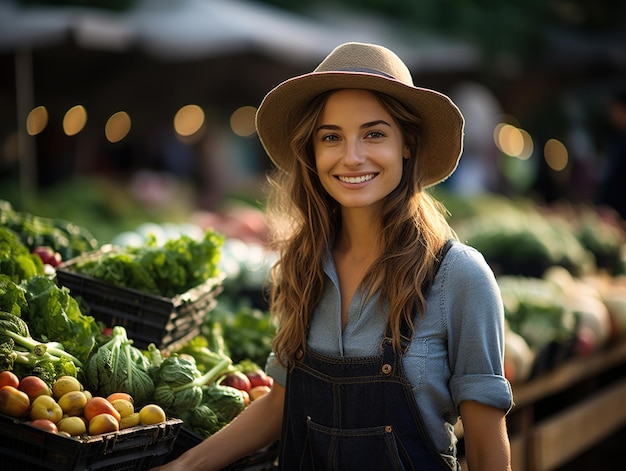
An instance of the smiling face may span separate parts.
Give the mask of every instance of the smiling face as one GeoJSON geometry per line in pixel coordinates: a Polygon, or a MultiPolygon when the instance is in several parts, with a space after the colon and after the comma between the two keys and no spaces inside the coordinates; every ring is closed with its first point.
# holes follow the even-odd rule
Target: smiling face
{"type": "Polygon", "coordinates": [[[379,208],[385,199],[398,185],[402,176],[403,158],[408,158],[409,152],[404,142],[400,127],[391,115],[384,108],[373,93],[368,91],[350,89],[337,91],[330,95],[317,120],[313,137],[313,145],[317,172],[322,186],[343,208],[379,208]]]}

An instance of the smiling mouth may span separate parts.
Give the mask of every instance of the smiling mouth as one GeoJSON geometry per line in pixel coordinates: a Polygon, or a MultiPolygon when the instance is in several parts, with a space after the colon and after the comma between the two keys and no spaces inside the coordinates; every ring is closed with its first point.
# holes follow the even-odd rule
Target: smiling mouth
{"type": "Polygon", "coordinates": [[[351,177],[339,176],[337,177],[341,182],[353,184],[364,183],[362,182],[368,181],[374,178],[376,174],[371,174],[363,175],[355,177],[351,177]]]}

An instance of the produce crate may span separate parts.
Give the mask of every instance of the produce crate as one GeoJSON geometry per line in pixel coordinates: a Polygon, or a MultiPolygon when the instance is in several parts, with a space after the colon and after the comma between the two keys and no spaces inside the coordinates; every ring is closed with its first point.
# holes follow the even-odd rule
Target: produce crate
{"type": "MultiPolygon", "coordinates": [[[[85,303],[89,310],[88,314],[110,327],[121,326],[125,328],[128,336],[137,348],[144,349],[151,343],[163,351],[173,350],[198,334],[206,313],[215,307],[217,294],[221,293],[223,277],[210,278],[203,283],[173,298],[167,298],[116,285],[73,271],[72,266],[78,258],[66,262],[57,267],[56,274],[57,283],[68,288],[72,296],[85,303]]],[[[90,257],[98,256],[98,252],[92,252],[86,255],[90,257]]]]}
{"type": "MultiPolygon", "coordinates": [[[[253,454],[243,458],[221,470],[223,471],[270,471],[277,470],[276,460],[278,453],[278,441],[276,443],[253,454]]],[[[202,437],[187,428],[183,426],[176,441],[175,445],[171,453],[167,457],[165,462],[170,462],[177,458],[186,451],[202,442],[202,437]]]]}
{"type": "Polygon", "coordinates": [[[166,462],[170,462],[177,458],[181,455],[188,450],[201,443],[203,438],[183,425],[179,433],[177,440],[173,449],[171,453],[167,456],[166,462]]]}
{"type": "Polygon", "coordinates": [[[173,448],[182,424],[181,419],[171,419],[161,424],[133,427],[116,432],[82,438],[72,438],[38,429],[11,417],[0,415],[0,468],[9,471],[33,471],[40,470],[63,471],[90,471],[94,470],[105,471],[143,471],[162,464],[173,448]]]}

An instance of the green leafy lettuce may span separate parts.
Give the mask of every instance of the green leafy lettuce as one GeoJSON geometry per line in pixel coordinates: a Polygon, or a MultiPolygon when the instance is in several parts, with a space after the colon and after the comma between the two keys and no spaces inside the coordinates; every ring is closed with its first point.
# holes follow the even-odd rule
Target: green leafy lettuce
{"type": "Polygon", "coordinates": [[[71,353],[83,363],[85,363],[95,348],[100,334],[100,330],[94,318],[81,312],[78,302],[71,296],[68,288],[57,286],[53,280],[44,276],[36,276],[22,283],[28,307],[22,311],[22,316],[29,325],[33,335],[45,341],[51,340],[62,343],[67,351],[71,353]]]}

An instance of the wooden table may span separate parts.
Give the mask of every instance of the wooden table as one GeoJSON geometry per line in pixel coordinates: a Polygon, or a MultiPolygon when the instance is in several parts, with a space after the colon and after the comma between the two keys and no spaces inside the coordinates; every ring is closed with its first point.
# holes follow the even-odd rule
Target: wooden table
{"type": "Polygon", "coordinates": [[[515,406],[508,418],[513,464],[513,471],[548,471],[564,464],[586,451],[626,425],[626,340],[622,341],[590,356],[573,358],[555,369],[524,384],[513,386],[515,406]]]}

